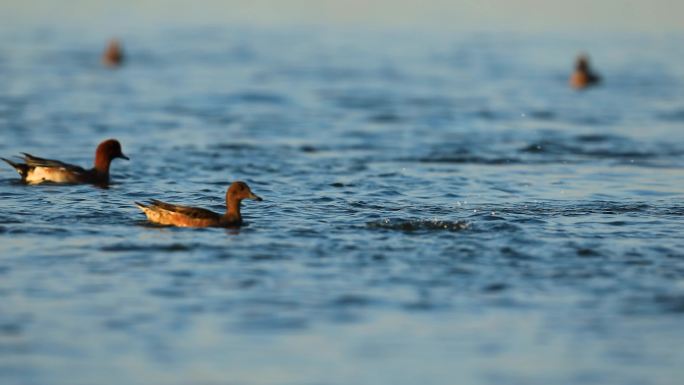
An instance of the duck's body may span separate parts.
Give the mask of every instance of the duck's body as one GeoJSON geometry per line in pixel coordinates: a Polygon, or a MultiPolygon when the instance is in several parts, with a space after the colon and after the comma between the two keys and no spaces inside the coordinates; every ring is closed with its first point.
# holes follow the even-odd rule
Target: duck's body
{"type": "Polygon", "coordinates": [[[109,182],[109,169],[112,160],[116,158],[129,159],[122,153],[120,143],[114,139],[110,139],[103,142],[97,147],[95,157],[93,169],[85,169],[79,166],[70,164],[55,160],[40,158],[23,152],[23,163],[15,162],[4,158],[0,158],[12,166],[20,175],[24,183],[33,185],[48,182],[63,184],[86,184],[107,185],[109,182]]]}
{"type": "Polygon", "coordinates": [[[601,81],[601,77],[592,70],[589,64],[589,60],[586,55],[582,55],[577,58],[575,69],[569,80],[571,87],[578,89],[582,89],[597,84],[601,81]]]}
{"type": "Polygon", "coordinates": [[[570,79],[570,83],[572,87],[576,89],[580,89],[585,88],[589,86],[594,85],[600,82],[600,77],[594,73],[590,72],[579,71],[575,71],[572,75],[570,79]]]}
{"type": "Polygon", "coordinates": [[[152,199],[149,204],[145,205],[135,201],[136,206],[144,212],[149,221],[162,225],[169,225],[181,227],[221,227],[238,226],[242,224],[241,218],[232,219],[225,216],[206,209],[172,204],[152,199]]]}
{"type": "Polygon", "coordinates": [[[150,221],[157,224],[164,225],[182,227],[236,227],[243,224],[240,209],[242,199],[250,199],[261,201],[262,199],[251,192],[250,188],[246,183],[237,181],[233,183],[226,192],[226,212],[222,215],[206,209],[172,204],[153,199],[146,205],[135,201],[136,206],[141,209],[150,221]]]}

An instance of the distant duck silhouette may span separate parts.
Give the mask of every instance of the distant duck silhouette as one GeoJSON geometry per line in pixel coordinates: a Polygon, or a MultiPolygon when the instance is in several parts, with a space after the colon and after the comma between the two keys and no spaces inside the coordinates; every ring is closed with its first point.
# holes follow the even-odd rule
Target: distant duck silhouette
{"type": "Polygon", "coordinates": [[[143,204],[135,201],[135,205],[144,212],[150,222],[160,224],[181,227],[237,227],[243,224],[240,209],[242,200],[247,199],[262,201],[262,199],[254,194],[246,183],[239,181],[235,181],[228,189],[226,193],[226,210],[225,214],[220,214],[203,208],[184,206],[166,203],[155,199],[151,200],[149,204],[143,204]]]}
{"type": "Polygon", "coordinates": [[[99,144],[96,150],[93,169],[89,169],[55,160],[40,158],[24,152],[23,163],[18,163],[4,158],[0,158],[15,168],[22,178],[22,182],[29,184],[38,184],[46,182],[69,184],[93,184],[105,187],[109,182],[109,170],[112,159],[119,158],[130,159],[123,154],[120,143],[114,139],[108,139],[99,144]]]}
{"type": "Polygon", "coordinates": [[[123,64],[124,59],[124,55],[122,47],[120,42],[116,39],[109,40],[109,42],[102,56],[102,62],[105,66],[112,67],[117,67],[123,64]]]}
{"type": "Polygon", "coordinates": [[[571,76],[569,82],[572,87],[576,89],[582,89],[594,85],[598,84],[601,80],[601,78],[598,74],[594,73],[590,66],[588,56],[583,54],[576,59],[575,70],[571,76]]]}

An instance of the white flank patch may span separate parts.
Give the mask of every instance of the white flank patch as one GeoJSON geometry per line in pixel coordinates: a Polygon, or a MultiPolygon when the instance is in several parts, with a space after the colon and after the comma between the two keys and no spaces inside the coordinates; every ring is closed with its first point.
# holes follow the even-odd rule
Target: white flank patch
{"type": "Polygon", "coordinates": [[[66,183],[71,183],[75,182],[75,178],[68,172],[64,168],[44,167],[36,167],[28,171],[26,178],[26,182],[32,184],[38,184],[43,182],[66,183]]]}

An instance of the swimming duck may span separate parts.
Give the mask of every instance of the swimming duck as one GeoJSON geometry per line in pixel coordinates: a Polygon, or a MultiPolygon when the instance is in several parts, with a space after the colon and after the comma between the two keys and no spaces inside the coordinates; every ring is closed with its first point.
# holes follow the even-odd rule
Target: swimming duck
{"type": "Polygon", "coordinates": [[[117,39],[113,39],[109,41],[109,42],[102,56],[102,63],[106,66],[111,67],[115,67],[119,66],[123,64],[124,56],[122,48],[120,43],[117,39]]]}
{"type": "Polygon", "coordinates": [[[574,73],[570,76],[569,82],[572,87],[576,89],[582,89],[589,86],[599,83],[601,79],[600,76],[593,72],[589,64],[589,60],[588,56],[584,55],[579,55],[576,61],[575,69],[574,73]]]}
{"type": "Polygon", "coordinates": [[[231,184],[226,193],[226,212],[222,215],[206,209],[201,208],[177,205],[167,203],[157,200],[150,200],[151,203],[146,205],[135,201],[135,205],[144,212],[150,222],[164,225],[168,225],[180,227],[236,227],[242,225],[242,219],[240,209],[242,199],[250,199],[258,201],[262,201],[262,199],[254,194],[246,183],[241,181],[236,181],[231,184]]]}
{"type": "Polygon", "coordinates": [[[116,158],[130,159],[122,153],[120,142],[114,139],[108,139],[99,144],[95,152],[94,167],[91,169],[85,169],[79,166],[64,163],[60,161],[40,158],[24,152],[23,163],[18,163],[4,158],[0,158],[12,166],[20,175],[24,183],[31,184],[39,184],[45,182],[77,184],[80,183],[86,183],[106,186],[109,182],[109,169],[112,160],[116,158]]]}

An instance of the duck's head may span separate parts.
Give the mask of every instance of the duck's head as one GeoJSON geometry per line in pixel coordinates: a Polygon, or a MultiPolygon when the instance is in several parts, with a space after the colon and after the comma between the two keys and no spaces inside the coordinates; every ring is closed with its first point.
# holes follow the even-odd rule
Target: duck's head
{"type": "Polygon", "coordinates": [[[231,184],[227,191],[226,196],[226,202],[239,202],[245,199],[250,199],[258,201],[262,201],[262,198],[254,194],[246,183],[241,181],[236,181],[231,184]]]}
{"type": "Polygon", "coordinates": [[[128,160],[130,159],[123,154],[120,142],[114,139],[110,139],[104,141],[98,145],[95,156],[95,160],[94,164],[95,168],[101,172],[108,173],[110,164],[113,159],[118,158],[122,158],[128,160]]]}
{"type": "Polygon", "coordinates": [[[120,142],[115,139],[109,139],[104,141],[99,144],[96,150],[96,158],[101,157],[110,160],[117,158],[122,158],[128,160],[130,159],[123,154],[120,142]]]}
{"type": "Polygon", "coordinates": [[[589,70],[589,57],[585,54],[580,54],[577,58],[575,67],[577,71],[580,71],[585,72],[589,70]]]}

